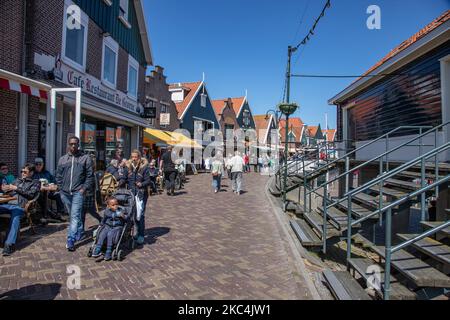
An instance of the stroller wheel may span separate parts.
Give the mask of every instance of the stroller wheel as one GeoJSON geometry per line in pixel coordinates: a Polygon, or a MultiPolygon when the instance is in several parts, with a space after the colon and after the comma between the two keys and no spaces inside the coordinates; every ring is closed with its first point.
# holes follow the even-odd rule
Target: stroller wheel
{"type": "Polygon", "coordinates": [[[89,248],[89,250],[87,254],[87,257],[90,257],[88,258],[92,257],[92,250],[93,252],[92,248],[93,247],[89,248]]]}
{"type": "Polygon", "coordinates": [[[119,250],[117,254],[117,259],[118,261],[122,261],[123,259],[123,251],[121,250],[119,250]]]}
{"type": "Polygon", "coordinates": [[[113,260],[117,260],[117,252],[115,249],[112,253],[112,258],[113,260]]]}

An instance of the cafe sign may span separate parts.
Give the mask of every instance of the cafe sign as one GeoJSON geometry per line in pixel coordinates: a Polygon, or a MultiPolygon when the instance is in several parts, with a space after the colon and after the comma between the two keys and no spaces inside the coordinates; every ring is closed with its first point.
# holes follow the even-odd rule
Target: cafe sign
{"type": "Polygon", "coordinates": [[[137,102],[131,99],[124,93],[118,90],[113,90],[107,87],[98,79],[87,74],[81,73],[62,63],[58,73],[54,72],[57,80],[73,87],[79,87],[83,92],[102,100],[113,104],[118,107],[134,113],[140,113],[141,108],[139,106],[137,102]]]}

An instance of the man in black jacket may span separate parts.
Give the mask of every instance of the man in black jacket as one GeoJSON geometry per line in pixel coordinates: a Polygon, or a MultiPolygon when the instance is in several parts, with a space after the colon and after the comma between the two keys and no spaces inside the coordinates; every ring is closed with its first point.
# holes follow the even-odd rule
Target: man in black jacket
{"type": "Polygon", "coordinates": [[[135,222],[137,226],[137,242],[140,246],[144,243],[145,229],[145,216],[146,204],[149,196],[148,192],[148,188],[151,183],[150,173],[148,163],[146,159],[142,157],[140,152],[137,150],[133,150],[131,154],[131,158],[127,165],[126,174],[127,172],[127,186],[132,192],[142,203],[142,208],[141,212],[137,214],[136,220],[135,222]]]}
{"type": "Polygon", "coordinates": [[[87,190],[91,190],[94,186],[94,170],[92,161],[89,155],[85,154],[79,150],[80,139],[76,137],[69,138],[69,152],[59,159],[56,175],[56,182],[63,202],[70,216],[70,226],[68,232],[67,243],[66,248],[70,251],[75,251],[75,243],[81,240],[84,235],[84,229],[81,218],[83,207],[84,195],[87,190]]]}
{"type": "Polygon", "coordinates": [[[26,164],[21,172],[22,178],[17,179],[12,185],[3,185],[1,189],[6,193],[15,193],[17,196],[17,205],[13,204],[8,204],[0,205],[0,213],[6,213],[11,215],[11,225],[5,245],[4,244],[3,256],[10,256],[14,251],[14,247],[20,226],[20,220],[25,213],[24,209],[28,201],[34,199],[40,192],[40,182],[32,179],[35,169],[34,165],[26,164]]]}

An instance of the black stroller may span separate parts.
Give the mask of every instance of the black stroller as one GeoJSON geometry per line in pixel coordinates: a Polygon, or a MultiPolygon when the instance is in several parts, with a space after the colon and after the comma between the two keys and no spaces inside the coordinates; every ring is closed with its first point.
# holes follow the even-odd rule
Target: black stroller
{"type": "MultiPolygon", "coordinates": [[[[136,212],[135,201],[133,193],[129,190],[123,189],[118,189],[112,196],[118,200],[120,206],[123,207],[127,217],[126,223],[118,239],[115,239],[113,249],[112,255],[112,259],[115,260],[122,261],[124,257],[124,249],[131,250],[135,248],[135,240],[133,236],[134,228],[134,224],[136,212]]],[[[98,236],[104,227],[105,226],[100,225],[94,232],[94,241],[88,252],[88,257],[91,257],[95,248],[97,244],[98,236]]],[[[105,250],[105,244],[102,248],[102,252],[106,251],[105,250]]]]}

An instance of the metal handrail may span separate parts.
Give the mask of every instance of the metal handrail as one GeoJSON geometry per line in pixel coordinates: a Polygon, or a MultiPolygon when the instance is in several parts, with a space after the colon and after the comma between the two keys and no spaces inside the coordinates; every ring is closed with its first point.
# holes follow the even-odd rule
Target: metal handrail
{"type": "MultiPolygon", "coordinates": [[[[409,129],[427,129],[434,128],[431,126],[400,126],[377,138],[359,147],[339,158],[335,160],[328,164],[326,165],[329,166],[338,162],[361,150],[378,141],[383,139],[396,132],[400,130],[409,129]]],[[[325,166],[323,168],[317,169],[317,171],[322,170],[323,170],[325,166]]],[[[315,172],[313,172],[309,175],[311,175],[315,172]]],[[[350,141],[352,140],[348,140],[346,141],[350,141]]],[[[308,177],[307,175],[305,178],[308,177]]]]}
{"type": "MultiPolygon", "coordinates": [[[[423,159],[427,159],[446,150],[450,148],[450,142],[447,143],[436,148],[423,155],[416,158],[390,171],[385,173],[382,175],[377,177],[363,185],[357,188],[353,189],[345,194],[338,200],[331,204],[326,207],[330,208],[342,202],[348,198],[354,195],[367,190],[371,187],[380,183],[380,182],[392,177],[405,170],[419,163],[423,159]]],[[[311,191],[316,191],[315,189],[311,191]]]]}
{"type": "MultiPolygon", "coordinates": [[[[392,153],[404,147],[409,145],[409,144],[430,134],[437,131],[450,123],[450,121],[445,123],[431,129],[425,132],[420,134],[412,139],[377,156],[339,175],[331,180],[327,181],[323,184],[308,192],[309,193],[316,191],[333,182],[338,180],[363,167],[379,159],[382,159],[392,153]]],[[[322,171],[325,166],[316,170],[317,171],[322,171]]],[[[380,140],[377,139],[373,141],[380,140]]],[[[398,127],[401,128],[403,127],[398,127]]],[[[332,163],[328,164],[329,165],[332,163]]]]}
{"type": "MultiPolygon", "coordinates": [[[[424,187],[424,183],[422,180],[422,188],[411,193],[383,207],[381,203],[379,209],[361,218],[352,221],[351,199],[352,195],[362,192],[379,183],[383,184],[385,180],[421,162],[422,177],[424,176],[425,168],[425,162],[428,158],[435,157],[440,153],[450,149],[450,142],[447,143],[421,156],[416,158],[397,168],[380,176],[366,184],[349,192],[347,196],[348,203],[347,220],[347,264],[351,258],[351,249],[352,245],[351,241],[352,231],[352,227],[357,225],[377,215],[386,214],[385,233],[385,267],[384,292],[384,299],[388,300],[390,297],[391,255],[397,251],[406,247],[445,228],[450,225],[450,221],[425,232],[394,247],[391,246],[392,213],[392,209],[409,200],[421,195],[423,200],[426,192],[442,184],[450,181],[450,174],[440,179],[436,175],[436,181],[424,187]]],[[[422,209],[424,209],[424,201],[422,200],[422,209]]],[[[324,206],[324,213],[327,209],[327,206],[324,206]]]]}

